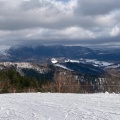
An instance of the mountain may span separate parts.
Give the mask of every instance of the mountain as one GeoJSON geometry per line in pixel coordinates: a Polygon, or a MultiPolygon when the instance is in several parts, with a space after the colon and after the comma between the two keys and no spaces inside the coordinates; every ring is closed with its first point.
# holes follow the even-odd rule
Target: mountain
{"type": "Polygon", "coordinates": [[[104,73],[105,72],[102,68],[94,66],[92,64],[76,63],[69,62],[61,63],[54,64],[48,65],[50,64],[45,64],[39,65],[41,64],[35,64],[27,62],[1,62],[0,65],[0,70],[9,69],[9,68],[13,68],[23,76],[25,75],[27,76],[39,78],[39,76],[46,78],[47,80],[54,79],[52,78],[54,73],[61,71],[67,71],[71,73],[78,73],[92,75],[100,75],[104,73]]]}
{"type": "Polygon", "coordinates": [[[80,58],[87,59],[94,59],[102,61],[110,61],[119,62],[120,60],[120,49],[116,49],[104,50],[100,49],[102,50],[91,49],[86,47],[76,46],[59,46],[61,45],[46,46],[40,45],[42,46],[13,46],[4,52],[1,52],[0,57],[0,61],[24,61],[29,62],[46,63],[50,63],[50,59],[53,58],[57,58],[74,59],[82,59],[80,58]]]}
{"type": "MultiPolygon", "coordinates": [[[[78,58],[86,56],[85,53],[87,53],[92,50],[91,49],[82,47],[78,47],[74,46],[76,47],[62,46],[38,46],[34,47],[28,46],[17,46],[12,47],[6,51],[7,56],[6,58],[6,55],[4,55],[1,57],[5,59],[3,60],[7,60],[7,59],[11,61],[37,61],[41,60],[40,61],[44,60],[47,61],[47,59],[55,57],[59,57],[74,58],[78,58]]],[[[92,56],[94,55],[94,51],[92,51],[91,54],[93,54],[92,56]]],[[[91,56],[90,54],[89,56],[91,56]]]]}
{"type": "MultiPolygon", "coordinates": [[[[1,75],[8,74],[8,70],[10,72],[10,76],[9,77],[13,76],[14,78],[13,80],[17,80],[16,74],[20,78],[18,79],[23,78],[27,79],[28,78],[33,79],[33,81],[37,80],[41,83],[51,83],[49,84],[56,88],[49,88],[56,91],[58,86],[58,84],[61,80],[62,87],[61,91],[65,92],[68,92],[66,86],[70,88],[69,90],[71,90],[71,86],[69,85],[79,85],[80,89],[78,90],[76,87],[76,92],[80,92],[84,93],[88,92],[92,93],[93,92],[103,92],[109,90],[110,92],[114,92],[118,93],[119,91],[117,87],[113,88],[110,86],[117,86],[119,82],[119,78],[116,70],[120,71],[120,49],[110,49],[102,50],[92,49],[84,47],[78,46],[59,46],[55,45],[55,46],[14,46],[4,51],[1,51],[0,56],[0,67],[1,75]],[[15,76],[12,75],[12,70],[14,71],[15,75],[15,76]],[[85,87],[85,86],[89,86],[90,87],[85,87]],[[111,71],[114,70],[116,71],[111,71]],[[105,84],[106,86],[103,85],[105,84]]],[[[42,89],[46,91],[47,84],[45,85],[44,85],[42,89]]],[[[6,85],[8,82],[7,76],[6,75],[6,85]]],[[[2,76],[0,80],[3,80],[2,76]]],[[[19,83],[21,83],[20,80],[19,83]]],[[[8,86],[9,88],[9,83],[8,86]]]]}
{"type": "Polygon", "coordinates": [[[99,67],[94,66],[91,64],[77,63],[69,62],[65,62],[67,63],[63,63],[64,67],[65,65],[67,69],[68,68],[76,72],[85,74],[94,75],[100,75],[104,73],[103,69],[99,67]]]}
{"type": "MultiPolygon", "coordinates": [[[[15,84],[16,82],[19,83],[14,86],[16,86],[20,84],[21,84],[21,87],[24,80],[25,78],[25,81],[27,77],[30,81],[28,81],[32,86],[33,84],[31,83],[33,79],[33,81],[36,86],[36,80],[37,81],[40,82],[38,84],[44,84],[44,82],[47,86],[47,83],[51,83],[52,86],[54,86],[58,87],[58,82],[61,81],[64,86],[68,85],[69,83],[72,84],[77,85],[81,84],[82,85],[86,84],[86,83],[90,85],[94,84],[94,85],[99,82],[99,77],[103,76],[105,72],[101,69],[97,67],[95,67],[91,65],[75,63],[52,64],[51,65],[47,64],[41,64],[43,65],[24,62],[1,62],[0,65],[0,79],[1,81],[5,79],[6,80],[7,89],[8,91],[9,87],[9,84],[7,84],[9,81],[8,82],[9,78],[11,80],[10,84],[14,79],[15,84]],[[98,82],[93,83],[95,82],[97,78],[98,80],[98,82]],[[22,78],[22,83],[21,81],[22,78]]],[[[93,89],[90,89],[91,92],[98,90],[96,89],[91,88],[93,89]]],[[[62,89],[64,92],[68,89],[64,88],[66,89],[62,89]]],[[[26,83],[25,84],[26,86],[26,83]]]]}

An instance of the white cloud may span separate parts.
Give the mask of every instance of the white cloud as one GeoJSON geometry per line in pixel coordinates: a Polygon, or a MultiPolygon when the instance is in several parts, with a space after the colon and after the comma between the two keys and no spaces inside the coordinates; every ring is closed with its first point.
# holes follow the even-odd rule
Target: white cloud
{"type": "Polygon", "coordinates": [[[60,41],[66,40],[75,44],[74,41],[85,41],[90,39],[92,45],[92,42],[96,42],[96,44],[99,39],[103,38],[105,42],[109,42],[108,38],[106,41],[106,38],[118,36],[120,32],[119,26],[120,22],[120,0],[70,0],[66,2],[65,2],[61,0],[0,0],[0,34],[1,44],[11,44],[16,43],[21,41],[22,42],[32,40],[40,41],[44,43],[44,42],[51,41],[60,41]],[[6,43],[6,41],[10,41],[8,42],[6,43]]]}
{"type": "Polygon", "coordinates": [[[104,27],[107,26],[113,26],[115,23],[114,17],[110,14],[106,15],[104,15],[96,16],[96,20],[97,24],[104,27]]]}
{"type": "Polygon", "coordinates": [[[111,30],[110,35],[114,37],[114,36],[118,36],[120,33],[120,28],[118,26],[114,26],[116,27],[113,27],[112,32],[111,30]]]}
{"type": "Polygon", "coordinates": [[[70,27],[65,29],[60,33],[65,36],[67,36],[70,40],[70,38],[75,39],[86,39],[95,38],[94,32],[93,34],[91,31],[83,29],[84,28],[77,27],[73,26],[75,27],[70,27]]]}

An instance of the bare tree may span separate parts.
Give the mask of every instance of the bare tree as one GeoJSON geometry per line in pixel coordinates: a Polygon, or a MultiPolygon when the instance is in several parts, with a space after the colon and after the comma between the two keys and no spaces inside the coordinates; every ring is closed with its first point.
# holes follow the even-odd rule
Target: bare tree
{"type": "Polygon", "coordinates": [[[118,93],[120,93],[120,72],[116,70],[112,70],[114,69],[106,71],[109,73],[105,75],[105,80],[104,84],[105,88],[105,91],[107,91],[111,93],[113,92],[118,93]]]}

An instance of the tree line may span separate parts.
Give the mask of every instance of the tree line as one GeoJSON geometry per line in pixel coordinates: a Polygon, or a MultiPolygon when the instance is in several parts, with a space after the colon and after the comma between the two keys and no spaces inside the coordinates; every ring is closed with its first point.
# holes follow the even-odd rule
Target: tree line
{"type": "Polygon", "coordinates": [[[48,81],[44,79],[39,77],[39,79],[34,78],[36,77],[21,76],[15,69],[9,68],[11,69],[1,70],[0,71],[0,93],[4,93],[19,92],[34,92],[41,91],[41,88],[43,84],[49,84],[47,83],[48,81]]]}
{"type": "Polygon", "coordinates": [[[11,93],[16,92],[14,93],[21,92],[53,92],[72,93],[92,93],[107,92],[113,93],[111,92],[120,93],[120,76],[119,72],[113,71],[107,71],[107,73],[100,78],[100,76],[93,76],[89,75],[77,74],[72,72],[66,71],[56,71],[49,73],[41,75],[41,74],[39,75],[33,72],[34,71],[29,71],[25,72],[29,75],[29,74],[32,76],[21,76],[19,72],[15,71],[17,70],[13,68],[8,68],[10,69],[0,70],[0,93],[11,93]],[[32,75],[33,73],[33,77],[32,75]]]}

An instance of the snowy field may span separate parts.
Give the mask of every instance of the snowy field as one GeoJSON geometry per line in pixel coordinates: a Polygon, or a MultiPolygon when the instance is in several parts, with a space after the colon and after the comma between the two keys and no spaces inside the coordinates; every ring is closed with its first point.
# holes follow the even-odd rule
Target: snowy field
{"type": "Polygon", "coordinates": [[[26,94],[22,93],[24,94],[0,94],[0,120],[120,120],[120,94],[117,95],[113,94],[66,94],[38,93],[30,93],[26,94]]]}

